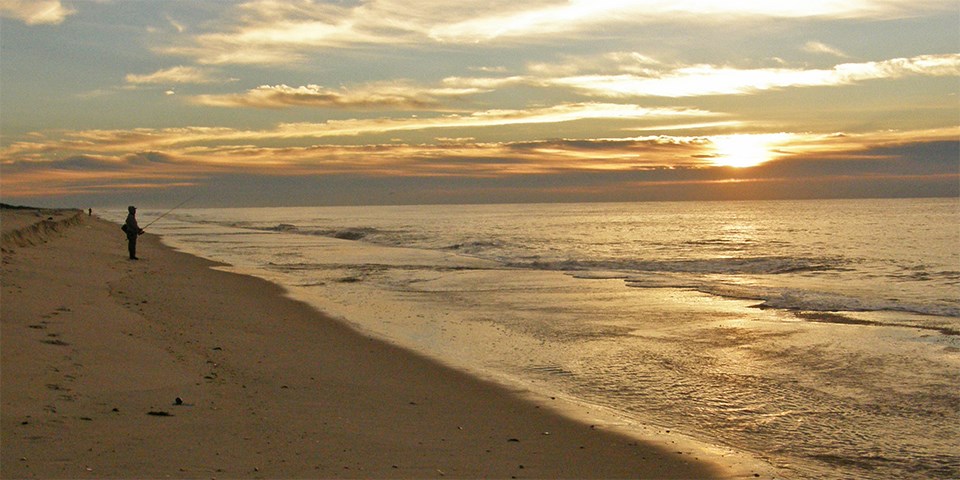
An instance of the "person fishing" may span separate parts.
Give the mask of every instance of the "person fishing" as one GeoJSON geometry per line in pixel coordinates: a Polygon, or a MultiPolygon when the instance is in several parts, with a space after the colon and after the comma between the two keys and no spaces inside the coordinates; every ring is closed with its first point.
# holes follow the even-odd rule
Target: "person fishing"
{"type": "Polygon", "coordinates": [[[129,258],[132,260],[138,260],[136,253],[137,236],[144,234],[144,230],[140,228],[136,219],[136,206],[128,206],[128,214],[123,229],[126,234],[128,241],[129,258]]]}
{"type": "Polygon", "coordinates": [[[156,222],[198,196],[195,195],[181,202],[177,205],[159,216],[142,228],[138,224],[136,218],[136,206],[128,206],[128,214],[125,223],[120,227],[127,235],[130,260],[136,260],[140,259],[136,255],[136,246],[137,236],[144,234],[144,229],[156,222]]]}

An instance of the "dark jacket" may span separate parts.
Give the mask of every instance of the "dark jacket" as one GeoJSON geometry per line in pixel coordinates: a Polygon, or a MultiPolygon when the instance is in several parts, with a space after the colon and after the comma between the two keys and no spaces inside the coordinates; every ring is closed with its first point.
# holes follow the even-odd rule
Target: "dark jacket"
{"type": "Polygon", "coordinates": [[[126,228],[125,231],[128,239],[134,239],[138,236],[143,233],[138,224],[134,214],[128,214],[125,223],[126,228]]]}

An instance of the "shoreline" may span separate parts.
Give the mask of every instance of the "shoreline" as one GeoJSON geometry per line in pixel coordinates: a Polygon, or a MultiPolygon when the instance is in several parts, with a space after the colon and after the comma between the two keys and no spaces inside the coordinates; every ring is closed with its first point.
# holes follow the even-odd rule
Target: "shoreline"
{"type": "MultiPolygon", "coordinates": [[[[677,448],[670,439],[641,441],[610,428],[576,421],[520,392],[474,377],[407,350],[370,338],[290,297],[281,287],[257,278],[213,269],[217,264],[164,246],[154,234],[141,237],[141,262],[126,260],[124,239],[114,223],[83,215],[80,222],[55,232],[34,233],[42,238],[30,246],[4,244],[2,322],[2,449],[0,477],[176,477],[276,478],[280,477],[397,478],[482,477],[515,478],[754,478],[755,470],[720,455],[677,448]]],[[[12,223],[4,210],[4,238],[12,223]]]]}

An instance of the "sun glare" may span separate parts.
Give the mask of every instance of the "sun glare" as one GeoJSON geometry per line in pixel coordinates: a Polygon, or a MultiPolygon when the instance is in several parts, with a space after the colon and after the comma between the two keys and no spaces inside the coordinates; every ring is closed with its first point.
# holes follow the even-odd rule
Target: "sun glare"
{"type": "Polygon", "coordinates": [[[714,150],[713,161],[715,165],[742,168],[755,166],[777,158],[781,155],[775,148],[779,144],[784,134],[739,134],[711,137],[714,150]]]}

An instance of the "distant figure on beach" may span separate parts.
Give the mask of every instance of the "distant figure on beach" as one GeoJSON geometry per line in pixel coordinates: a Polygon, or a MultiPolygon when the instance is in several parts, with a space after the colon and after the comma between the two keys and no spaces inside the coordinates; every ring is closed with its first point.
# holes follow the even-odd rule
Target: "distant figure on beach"
{"type": "Polygon", "coordinates": [[[92,216],[92,208],[89,208],[88,211],[88,216],[92,216]]]}
{"type": "Polygon", "coordinates": [[[136,244],[138,236],[144,233],[144,230],[140,228],[135,217],[136,213],[136,208],[133,206],[128,206],[128,212],[129,212],[124,225],[124,230],[127,236],[128,244],[129,256],[131,260],[138,260],[136,253],[136,244]]]}

